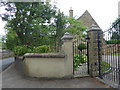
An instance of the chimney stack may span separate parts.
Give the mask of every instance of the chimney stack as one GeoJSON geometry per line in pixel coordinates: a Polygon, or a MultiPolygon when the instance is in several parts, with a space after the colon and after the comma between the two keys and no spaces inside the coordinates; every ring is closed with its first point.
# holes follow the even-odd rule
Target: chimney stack
{"type": "Polygon", "coordinates": [[[118,3],[118,17],[120,17],[120,0],[118,3]]]}
{"type": "Polygon", "coordinates": [[[69,17],[73,17],[73,13],[72,6],[69,11],[69,17]]]}

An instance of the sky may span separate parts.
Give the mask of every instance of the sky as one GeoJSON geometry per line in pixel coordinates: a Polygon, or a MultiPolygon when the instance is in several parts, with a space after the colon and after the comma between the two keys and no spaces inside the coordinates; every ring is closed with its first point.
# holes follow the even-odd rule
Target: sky
{"type": "Polygon", "coordinates": [[[105,30],[109,28],[111,24],[118,16],[118,3],[120,0],[56,0],[58,1],[58,5],[61,10],[62,11],[67,15],[69,15],[69,11],[71,6],[74,11],[74,17],[78,18],[79,17],[86,11],[84,10],[88,10],[91,15],[95,20],[101,28],[103,30],[105,30]]]}
{"type": "MultiPolygon", "coordinates": [[[[73,12],[74,10],[74,15],[73,15],[76,19],[82,15],[85,11],[86,10],[88,10],[91,15],[95,20],[103,31],[108,29],[110,26],[112,22],[116,20],[117,17],[118,19],[118,3],[120,0],[52,0],[57,6],[65,15],[69,16],[69,11],[72,6],[73,12]]],[[[4,28],[5,22],[2,21],[0,17],[0,35],[5,35],[4,28]]],[[[2,9],[0,9],[0,12],[2,12],[2,9]]]]}

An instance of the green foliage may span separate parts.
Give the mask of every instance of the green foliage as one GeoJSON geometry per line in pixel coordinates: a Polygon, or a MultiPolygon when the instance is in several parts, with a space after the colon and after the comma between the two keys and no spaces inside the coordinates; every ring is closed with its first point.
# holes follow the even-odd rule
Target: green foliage
{"type": "Polygon", "coordinates": [[[17,35],[16,33],[15,35],[15,32],[11,30],[10,29],[6,36],[6,38],[7,38],[5,43],[7,48],[7,49],[12,50],[15,48],[13,47],[20,46],[21,45],[20,41],[17,35]]]}
{"type": "Polygon", "coordinates": [[[22,55],[23,55],[28,52],[28,50],[27,46],[16,46],[13,51],[15,55],[19,55],[17,56],[22,55]]]}
{"type": "Polygon", "coordinates": [[[50,50],[49,46],[45,45],[41,45],[43,46],[34,47],[33,50],[34,53],[46,53],[50,52],[50,50]]]}
{"type": "Polygon", "coordinates": [[[106,63],[108,62],[102,61],[101,63],[102,67],[101,71],[104,72],[109,70],[110,68],[110,64],[106,63]]]}
{"type": "Polygon", "coordinates": [[[81,42],[78,46],[78,49],[81,51],[87,48],[86,44],[82,43],[81,42]]]}
{"type": "Polygon", "coordinates": [[[13,48],[17,46],[30,45],[33,47],[36,47],[42,45],[54,45],[55,42],[55,45],[60,43],[61,39],[62,35],[63,37],[64,32],[65,24],[66,26],[65,18],[64,14],[59,11],[58,13],[55,9],[54,11],[53,7],[49,4],[49,2],[42,4],[44,3],[34,2],[7,2],[9,3],[4,3],[6,12],[1,15],[2,19],[6,21],[7,21],[6,27],[5,28],[7,31],[7,35],[6,44],[7,48],[13,50],[13,48]]]}
{"type": "Polygon", "coordinates": [[[120,44],[120,39],[112,39],[105,42],[108,44],[120,44]]]}
{"type": "Polygon", "coordinates": [[[20,55],[24,55],[26,53],[46,53],[51,52],[51,48],[50,50],[49,46],[45,45],[40,46],[32,48],[29,46],[26,45],[22,46],[16,46],[13,51],[14,51],[14,54],[19,56],[20,55]]]}
{"type": "Polygon", "coordinates": [[[83,33],[86,29],[86,27],[81,23],[82,22],[73,18],[67,18],[67,21],[69,25],[67,29],[65,30],[70,33],[74,36],[74,38],[82,37],[83,33]]]}
{"type": "Polygon", "coordinates": [[[5,36],[4,35],[0,35],[0,47],[2,47],[2,49],[6,49],[5,42],[5,36]]]}
{"type": "Polygon", "coordinates": [[[118,30],[117,28],[117,30],[113,32],[111,31],[112,34],[111,39],[120,39],[120,34],[118,30]]]}
{"type": "Polygon", "coordinates": [[[75,56],[74,54],[74,70],[77,71],[77,70],[81,64],[88,62],[87,61],[87,60],[86,56],[82,55],[80,55],[76,54],[75,56]]]}
{"type": "Polygon", "coordinates": [[[66,18],[63,13],[60,13],[60,10],[59,10],[56,16],[55,23],[55,31],[53,32],[55,32],[54,36],[55,42],[56,45],[54,46],[59,45],[61,44],[61,39],[65,32],[66,22],[67,24],[66,18]]]}
{"type": "Polygon", "coordinates": [[[120,21],[120,18],[118,18],[112,23],[112,27],[114,30],[115,31],[111,30],[109,32],[111,35],[111,39],[120,39],[120,33],[119,28],[120,30],[120,23],[119,25],[120,21]]]}
{"type": "MultiPolygon", "coordinates": [[[[10,33],[9,30],[14,31],[14,37],[16,34],[21,44],[22,45],[33,44],[34,46],[38,46],[44,44],[46,43],[44,42],[48,42],[50,41],[49,38],[49,26],[51,22],[50,21],[51,18],[55,15],[55,11],[51,9],[52,8],[48,5],[40,3],[34,2],[27,2],[23,3],[21,2],[18,2],[14,3],[14,4],[16,8],[15,17],[14,19],[13,17],[10,21],[8,18],[8,24],[6,26],[7,31],[8,29],[8,34],[10,33]],[[35,42],[37,41],[42,41],[40,42],[35,42]]],[[[16,42],[17,44],[19,43],[17,42],[16,42]]]]}
{"type": "Polygon", "coordinates": [[[0,35],[0,47],[2,47],[2,37],[0,35]]]}
{"type": "Polygon", "coordinates": [[[2,47],[2,42],[0,40],[0,47],[2,47]]]}
{"type": "Polygon", "coordinates": [[[116,23],[116,22],[120,21],[120,20],[119,16],[112,24],[113,27],[116,23]]]}
{"type": "MultiPolygon", "coordinates": [[[[76,20],[73,18],[66,18],[62,12],[61,14],[60,10],[58,11],[54,10],[52,6],[49,3],[49,2],[42,4],[44,3],[36,2],[6,2],[8,3],[4,3],[6,12],[1,15],[2,19],[6,21],[7,21],[7,23],[5,29],[7,30],[6,41],[6,45],[8,49],[13,50],[14,47],[19,46],[27,45],[28,46],[35,47],[43,45],[47,45],[56,46],[61,44],[61,37],[65,34],[63,33],[68,32],[74,35],[74,38],[85,36],[83,33],[85,30],[86,29],[80,21],[76,20]],[[70,26],[66,28],[69,22],[70,26]]],[[[2,4],[1,2],[0,4],[2,4]]]]}

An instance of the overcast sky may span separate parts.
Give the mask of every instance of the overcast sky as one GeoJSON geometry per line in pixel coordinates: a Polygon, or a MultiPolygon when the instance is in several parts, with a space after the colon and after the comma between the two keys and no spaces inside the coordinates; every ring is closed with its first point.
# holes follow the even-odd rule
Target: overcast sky
{"type": "MultiPolygon", "coordinates": [[[[120,1],[120,0],[56,0],[57,6],[62,12],[64,12],[65,15],[69,15],[69,11],[71,6],[74,11],[74,17],[77,18],[81,16],[85,11],[86,10],[90,11],[89,12],[101,28],[103,30],[105,30],[109,28],[111,24],[118,16],[118,1],[120,1]]],[[[4,27],[5,23],[0,19],[0,35],[2,34],[6,34],[4,32],[4,27]]],[[[2,11],[0,8],[0,12],[2,11]]]]}
{"type": "Polygon", "coordinates": [[[77,17],[75,16],[79,17],[86,11],[84,10],[88,10],[89,12],[96,21],[100,27],[104,30],[108,28],[111,24],[118,16],[118,3],[120,0],[56,0],[58,1],[58,5],[61,10],[62,11],[67,15],[69,15],[69,12],[68,12],[71,6],[74,11],[74,17],[77,17]]]}

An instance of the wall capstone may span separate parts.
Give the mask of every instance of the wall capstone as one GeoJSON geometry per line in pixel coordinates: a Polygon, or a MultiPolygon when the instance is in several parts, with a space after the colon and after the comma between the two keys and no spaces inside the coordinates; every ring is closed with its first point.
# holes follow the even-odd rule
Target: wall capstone
{"type": "Polygon", "coordinates": [[[73,37],[74,36],[70,35],[67,31],[61,39],[64,40],[68,39],[69,40],[73,39],[73,37]]]}

